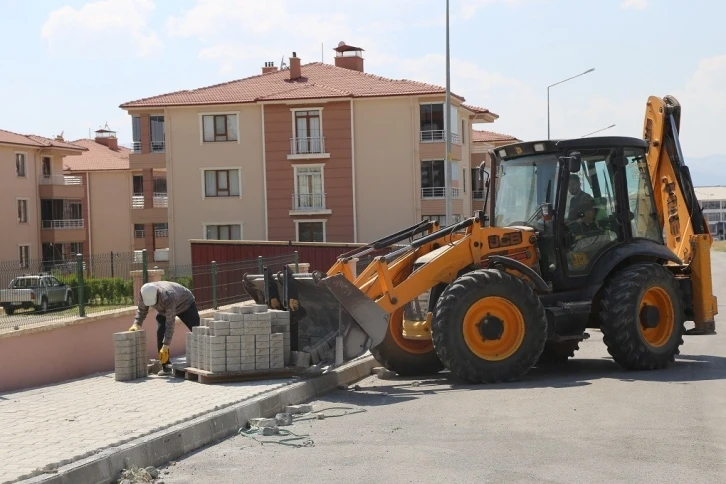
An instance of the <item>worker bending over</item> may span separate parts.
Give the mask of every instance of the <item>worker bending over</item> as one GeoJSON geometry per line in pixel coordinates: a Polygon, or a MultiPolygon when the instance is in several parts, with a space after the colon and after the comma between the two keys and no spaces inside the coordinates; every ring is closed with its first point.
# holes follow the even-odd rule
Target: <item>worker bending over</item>
{"type": "Polygon", "coordinates": [[[200,317],[195,303],[195,299],[191,291],[178,283],[167,281],[145,283],[140,290],[140,298],[134,323],[129,330],[134,332],[140,328],[148,313],[149,308],[153,307],[157,312],[157,348],[159,352],[159,359],[162,365],[162,370],[157,374],[161,375],[171,374],[169,359],[169,348],[175,328],[175,320],[176,316],[191,330],[200,324],[200,317]]]}

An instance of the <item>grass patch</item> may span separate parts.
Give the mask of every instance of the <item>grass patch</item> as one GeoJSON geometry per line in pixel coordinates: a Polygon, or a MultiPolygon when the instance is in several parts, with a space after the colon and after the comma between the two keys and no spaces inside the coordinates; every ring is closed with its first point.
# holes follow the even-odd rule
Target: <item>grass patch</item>
{"type": "Polygon", "coordinates": [[[714,241],[712,247],[713,250],[721,252],[726,252],[726,241],[714,241]]]}

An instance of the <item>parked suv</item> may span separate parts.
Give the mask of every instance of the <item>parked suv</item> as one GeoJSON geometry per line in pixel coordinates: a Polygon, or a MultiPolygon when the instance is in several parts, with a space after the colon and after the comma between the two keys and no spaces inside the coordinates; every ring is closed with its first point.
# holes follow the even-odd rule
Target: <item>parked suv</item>
{"type": "Polygon", "coordinates": [[[45,312],[51,307],[63,306],[68,307],[73,306],[73,292],[71,287],[62,283],[50,275],[40,274],[42,275],[26,275],[17,277],[12,280],[7,289],[0,290],[0,305],[7,315],[12,315],[17,308],[28,309],[32,307],[37,311],[45,312]]]}

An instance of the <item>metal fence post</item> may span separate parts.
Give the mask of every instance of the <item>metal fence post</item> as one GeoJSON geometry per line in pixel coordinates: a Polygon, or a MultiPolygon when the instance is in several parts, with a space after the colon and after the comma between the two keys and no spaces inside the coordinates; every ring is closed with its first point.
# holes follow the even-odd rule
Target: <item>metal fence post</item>
{"type": "Polygon", "coordinates": [[[295,269],[295,273],[299,273],[299,255],[298,251],[294,251],[294,257],[295,269]]]}
{"type": "Polygon", "coordinates": [[[110,256],[111,278],[113,278],[115,277],[114,272],[114,253],[115,252],[111,251],[110,256]]]}
{"type": "Polygon", "coordinates": [[[142,284],[144,284],[148,283],[148,262],[147,253],[146,249],[142,249],[142,284]]]}
{"type": "Polygon", "coordinates": [[[217,265],[216,261],[212,261],[211,264],[212,286],[212,308],[216,310],[218,307],[218,303],[217,298],[218,300],[217,287],[217,265]]]}
{"type": "Polygon", "coordinates": [[[84,263],[82,254],[76,254],[76,271],[78,287],[78,297],[79,317],[86,317],[85,305],[85,301],[84,286],[85,285],[84,278],[83,263],[84,263]]]}
{"type": "Polygon", "coordinates": [[[258,270],[261,275],[263,273],[264,263],[263,258],[262,256],[258,256],[258,270]]]}

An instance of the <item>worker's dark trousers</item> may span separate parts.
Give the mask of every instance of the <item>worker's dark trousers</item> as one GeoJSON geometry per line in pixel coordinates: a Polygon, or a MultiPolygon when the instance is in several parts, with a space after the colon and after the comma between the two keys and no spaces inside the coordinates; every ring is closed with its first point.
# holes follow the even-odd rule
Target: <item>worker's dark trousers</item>
{"type": "MultiPolygon", "coordinates": [[[[192,328],[200,325],[200,317],[197,309],[195,303],[191,303],[193,304],[185,311],[177,315],[182,322],[192,331],[192,328]]],[[[157,314],[156,318],[157,322],[157,351],[160,351],[163,344],[163,340],[166,329],[166,319],[164,315],[157,314]]]]}

